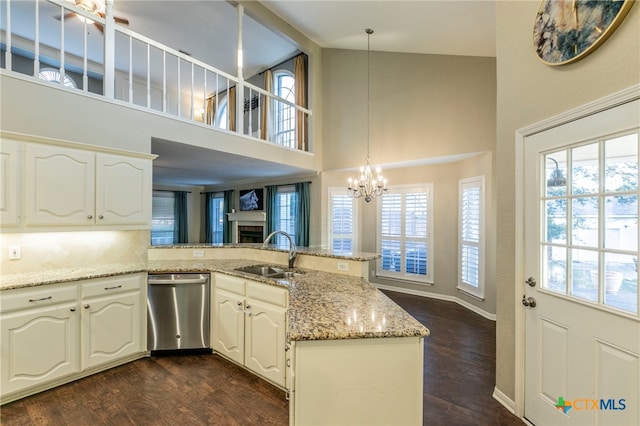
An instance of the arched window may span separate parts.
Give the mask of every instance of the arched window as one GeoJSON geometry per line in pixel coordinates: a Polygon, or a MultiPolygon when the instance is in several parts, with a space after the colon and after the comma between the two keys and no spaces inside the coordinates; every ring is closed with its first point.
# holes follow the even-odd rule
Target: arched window
{"type": "MultiPolygon", "coordinates": [[[[39,78],[45,81],[59,83],[61,75],[58,69],[50,68],[42,68],[39,73],[39,78]]],[[[63,81],[64,86],[72,88],[78,88],[75,82],[72,78],[65,74],[63,81]]]]}
{"type": "MultiPolygon", "coordinates": [[[[280,101],[275,101],[275,108],[274,121],[275,127],[274,138],[276,143],[282,145],[294,148],[296,146],[295,141],[295,129],[296,119],[295,108],[288,104],[280,101]]],[[[279,70],[274,73],[274,93],[278,96],[294,104],[295,104],[295,81],[294,74],[287,70],[279,70]]]]}
{"type": "Polygon", "coordinates": [[[228,129],[228,98],[226,95],[220,102],[218,106],[218,111],[216,114],[215,126],[221,129],[228,129]]]}

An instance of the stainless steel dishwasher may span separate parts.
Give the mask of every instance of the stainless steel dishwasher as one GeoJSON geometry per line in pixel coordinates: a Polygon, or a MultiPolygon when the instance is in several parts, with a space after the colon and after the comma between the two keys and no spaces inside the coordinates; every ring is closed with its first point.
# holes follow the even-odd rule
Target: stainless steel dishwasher
{"type": "Polygon", "coordinates": [[[148,315],[147,338],[147,349],[153,354],[167,353],[179,351],[204,352],[211,352],[210,345],[210,289],[209,274],[172,274],[148,275],[148,294],[147,307],[148,315]]]}

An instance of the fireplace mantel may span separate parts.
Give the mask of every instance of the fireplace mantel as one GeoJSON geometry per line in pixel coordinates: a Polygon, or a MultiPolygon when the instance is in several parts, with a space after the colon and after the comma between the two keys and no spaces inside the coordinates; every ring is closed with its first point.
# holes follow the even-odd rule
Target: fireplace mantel
{"type": "Polygon", "coordinates": [[[243,222],[266,222],[266,213],[263,211],[242,211],[240,212],[227,213],[228,220],[234,222],[234,221],[243,222]]]}

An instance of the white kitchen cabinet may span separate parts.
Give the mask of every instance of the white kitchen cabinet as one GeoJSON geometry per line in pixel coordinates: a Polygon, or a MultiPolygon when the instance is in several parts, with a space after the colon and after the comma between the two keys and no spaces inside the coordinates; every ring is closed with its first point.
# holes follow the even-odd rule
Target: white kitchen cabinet
{"type": "Polygon", "coordinates": [[[1,347],[0,388],[3,396],[38,386],[80,371],[79,346],[79,335],[80,317],[77,307],[77,286],[50,286],[46,288],[20,290],[3,292],[0,319],[1,347]]]}
{"type": "Polygon", "coordinates": [[[0,399],[2,403],[8,402],[146,355],[146,306],[144,302],[146,294],[146,274],[138,273],[75,282],[61,285],[55,284],[23,289],[1,291],[0,300],[1,359],[0,364],[0,399]]]}
{"type": "Polygon", "coordinates": [[[43,144],[27,143],[25,157],[26,225],[31,226],[91,225],[107,226],[120,225],[134,225],[149,226],[151,217],[151,203],[152,181],[151,161],[147,159],[95,152],[86,150],[43,144]]]}
{"type": "Polygon", "coordinates": [[[82,298],[81,302],[82,314],[82,368],[86,369],[110,362],[145,350],[146,346],[143,341],[143,336],[146,336],[146,321],[144,301],[144,275],[136,274],[93,280],[82,283],[82,298]]]}
{"type": "Polygon", "coordinates": [[[286,289],[222,274],[215,274],[214,311],[212,329],[213,350],[244,366],[267,380],[284,387],[286,372],[285,348],[286,340],[286,311],[288,303],[288,293],[286,289]]]}
{"type": "Polygon", "coordinates": [[[145,159],[124,157],[124,156],[99,153],[96,156],[96,196],[95,205],[97,217],[96,223],[107,225],[130,224],[150,225],[152,196],[152,180],[151,161],[145,159]]]}
{"type": "Polygon", "coordinates": [[[19,192],[20,154],[20,142],[8,139],[2,139],[0,142],[0,223],[4,226],[13,226],[18,224],[19,220],[19,208],[18,196],[19,192]]]}

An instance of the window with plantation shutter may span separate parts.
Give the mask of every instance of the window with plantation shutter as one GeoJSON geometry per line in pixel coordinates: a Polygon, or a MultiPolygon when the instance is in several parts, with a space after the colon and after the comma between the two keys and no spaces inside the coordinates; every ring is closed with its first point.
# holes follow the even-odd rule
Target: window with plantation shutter
{"type": "Polygon", "coordinates": [[[459,180],[459,261],[458,288],[463,291],[479,298],[484,298],[484,283],[483,274],[484,252],[484,176],[459,180]]]}
{"type": "Polygon", "coordinates": [[[174,213],[175,198],[174,193],[169,191],[153,191],[152,200],[151,245],[173,244],[174,229],[175,223],[175,211],[174,213]]]}
{"type": "Polygon", "coordinates": [[[355,199],[347,194],[344,188],[329,188],[329,220],[328,229],[329,233],[328,238],[329,244],[332,251],[337,254],[352,254],[356,249],[356,239],[354,221],[356,214],[356,208],[355,199]]]}
{"type": "Polygon", "coordinates": [[[378,262],[377,271],[377,276],[428,283],[432,281],[433,271],[432,236],[432,184],[427,184],[417,187],[390,187],[387,194],[379,198],[378,204],[379,208],[378,220],[379,222],[378,247],[381,257],[378,262]]]}

